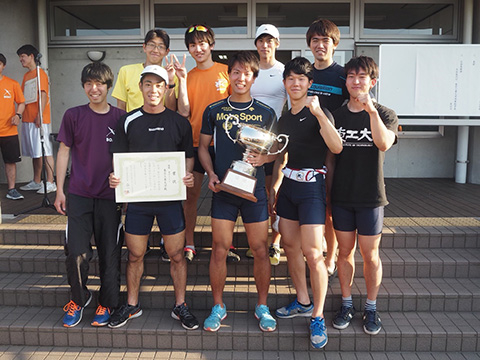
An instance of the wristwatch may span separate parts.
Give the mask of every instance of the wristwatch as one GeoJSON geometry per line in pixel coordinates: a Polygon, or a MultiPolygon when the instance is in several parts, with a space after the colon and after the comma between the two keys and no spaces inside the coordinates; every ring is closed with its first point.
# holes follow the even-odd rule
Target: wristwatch
{"type": "Polygon", "coordinates": [[[22,120],[22,114],[18,113],[15,114],[19,117],[20,120],[22,120]]]}
{"type": "Polygon", "coordinates": [[[168,89],[172,89],[175,88],[175,84],[168,84],[167,87],[168,89]]]}

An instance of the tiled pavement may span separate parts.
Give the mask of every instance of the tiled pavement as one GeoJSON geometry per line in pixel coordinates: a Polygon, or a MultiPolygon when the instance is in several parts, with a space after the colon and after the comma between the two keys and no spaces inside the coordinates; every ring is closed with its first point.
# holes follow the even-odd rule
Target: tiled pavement
{"type": "MultiPolygon", "coordinates": [[[[92,328],[87,321],[93,317],[94,305],[86,309],[84,321],[76,328],[66,329],[61,326],[62,307],[69,299],[68,285],[65,278],[62,238],[66,217],[54,215],[6,216],[0,230],[0,342],[0,357],[26,359],[32,354],[37,358],[89,359],[93,358],[232,359],[413,359],[478,359],[480,324],[480,185],[460,185],[444,179],[387,179],[387,185],[390,204],[387,208],[381,253],[385,277],[377,300],[385,330],[375,337],[364,335],[359,313],[349,328],[340,332],[329,326],[333,313],[339,305],[340,291],[338,281],[333,281],[327,293],[326,311],[329,339],[325,352],[310,351],[306,319],[281,320],[275,333],[261,333],[251,311],[256,301],[251,260],[243,258],[241,263],[229,265],[225,297],[229,315],[219,332],[214,334],[201,331],[186,332],[169,316],[173,301],[173,288],[168,275],[168,264],[160,262],[155,250],[147,257],[140,301],[146,314],[123,328],[114,330],[92,328]]],[[[196,231],[196,242],[204,249],[195,263],[189,266],[187,300],[196,315],[203,321],[211,305],[208,281],[208,251],[211,241],[209,212],[210,196],[205,190],[200,205],[196,231]]],[[[293,297],[292,287],[283,256],[281,264],[273,269],[269,300],[270,309],[283,305],[293,297]]],[[[361,257],[357,254],[356,279],[353,290],[356,308],[361,308],[365,300],[365,287],[362,279],[361,257]]],[[[95,295],[99,285],[97,260],[92,261],[90,286],[95,295]]],[[[233,242],[244,251],[247,243],[239,220],[233,242]]],[[[12,212],[6,199],[2,204],[3,214],[12,212]]],[[[155,244],[159,239],[157,231],[152,239],[155,244]]],[[[26,201],[37,200],[34,194],[26,201]]]]}

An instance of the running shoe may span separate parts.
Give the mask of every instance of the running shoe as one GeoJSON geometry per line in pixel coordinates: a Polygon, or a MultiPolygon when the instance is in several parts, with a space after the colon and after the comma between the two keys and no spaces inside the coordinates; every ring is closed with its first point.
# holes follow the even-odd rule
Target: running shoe
{"type": "Polygon", "coordinates": [[[32,180],[27,184],[25,185],[20,187],[20,190],[27,191],[37,191],[42,187],[43,183],[41,182],[37,183],[33,180],[32,180]]]}
{"type": "Polygon", "coordinates": [[[328,339],[325,322],[324,318],[318,317],[314,317],[316,318],[311,318],[310,323],[310,340],[313,347],[319,349],[324,347],[328,343],[328,339]]]}
{"type": "Polygon", "coordinates": [[[110,319],[111,313],[111,309],[107,307],[103,307],[103,306],[99,304],[96,311],[96,314],[91,324],[93,326],[99,327],[108,325],[110,319]]]}
{"type": "Polygon", "coordinates": [[[276,321],[271,315],[268,306],[264,305],[256,305],[255,310],[255,316],[259,322],[259,326],[262,331],[268,332],[275,331],[276,327],[276,321]]]}
{"type": "Polygon", "coordinates": [[[253,253],[251,249],[252,248],[248,248],[245,254],[246,257],[249,258],[254,258],[253,253]]]}
{"type": "Polygon", "coordinates": [[[66,312],[63,319],[63,325],[66,327],[73,327],[79,324],[82,319],[83,313],[83,309],[88,306],[92,299],[92,295],[89,290],[86,303],[83,307],[77,304],[72,300],[64,306],[63,310],[66,312]]]}
{"type": "Polygon", "coordinates": [[[197,254],[195,250],[194,250],[190,248],[186,247],[184,249],[184,255],[187,262],[190,263],[194,260],[197,254]]]}
{"type": "Polygon", "coordinates": [[[279,318],[283,318],[306,317],[311,317],[313,310],[313,303],[308,306],[304,306],[298,303],[296,298],[294,301],[286,306],[277,309],[275,314],[279,318]]]}
{"type": "Polygon", "coordinates": [[[176,319],[181,321],[183,327],[188,330],[194,330],[198,328],[199,327],[199,323],[195,316],[191,313],[188,307],[185,302],[182,304],[174,307],[171,313],[172,318],[176,319]]]}
{"type": "Polygon", "coordinates": [[[204,322],[204,327],[203,325],[204,330],[214,332],[218,331],[221,325],[221,321],[225,319],[227,316],[226,307],[224,303],[223,305],[223,309],[220,304],[216,304],[212,309],[211,313],[204,322]]]}
{"type": "Polygon", "coordinates": [[[6,195],[6,197],[7,199],[16,200],[24,199],[24,196],[19,193],[14,187],[13,189],[9,189],[6,195]]]}
{"type": "Polygon", "coordinates": [[[114,328],[118,328],[123,326],[130,320],[138,317],[142,315],[142,310],[139,305],[133,305],[125,304],[127,305],[122,305],[119,309],[115,310],[111,316],[107,327],[114,328]]]}
{"type": "Polygon", "coordinates": [[[280,249],[272,244],[271,244],[269,248],[269,257],[271,265],[275,266],[279,265],[280,261],[280,249]]]}
{"type": "MultiPolygon", "coordinates": [[[[55,192],[57,189],[56,185],[55,183],[47,182],[47,193],[55,192]]],[[[37,192],[39,194],[44,194],[44,189],[43,182],[42,182],[40,187],[37,192]]]]}
{"type": "Polygon", "coordinates": [[[240,261],[240,257],[236,252],[236,251],[235,247],[232,246],[229,250],[227,254],[227,262],[231,263],[234,262],[238,262],[240,261]]]}
{"type": "Polygon", "coordinates": [[[333,327],[340,330],[346,329],[350,324],[351,320],[352,320],[355,313],[355,309],[352,305],[351,307],[346,306],[342,306],[340,310],[337,312],[335,317],[333,321],[332,322],[333,327]]]}
{"type": "Polygon", "coordinates": [[[373,310],[368,310],[364,312],[363,319],[363,328],[365,333],[371,335],[375,335],[379,333],[382,327],[382,324],[379,316],[377,312],[373,310]]]}

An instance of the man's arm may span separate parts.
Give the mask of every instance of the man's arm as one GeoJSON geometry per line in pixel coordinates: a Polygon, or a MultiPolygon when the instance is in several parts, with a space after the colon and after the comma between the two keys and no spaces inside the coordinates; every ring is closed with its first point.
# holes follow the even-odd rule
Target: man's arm
{"type": "Polygon", "coordinates": [[[287,153],[288,152],[284,151],[278,155],[274,163],[271,182],[271,187],[269,190],[269,197],[268,202],[270,216],[275,214],[275,206],[277,197],[277,193],[283,178],[282,168],[283,168],[287,158],[287,153]]]}
{"type": "Polygon", "coordinates": [[[182,63],[179,62],[177,57],[173,54],[171,57],[175,70],[176,75],[178,80],[178,85],[179,87],[177,105],[178,109],[177,112],[181,115],[187,118],[190,116],[190,107],[188,98],[187,83],[187,72],[185,64],[186,59],[186,55],[184,54],[182,63]]]}
{"type": "Polygon", "coordinates": [[[66,146],[63,142],[60,142],[59,150],[58,150],[56,162],[56,179],[57,185],[56,198],[54,204],[57,211],[61,214],[66,215],[66,197],[64,191],[64,187],[66,174],[70,152],[70,148],[66,146]]]}
{"type": "Polygon", "coordinates": [[[214,171],[213,164],[212,160],[209,153],[208,148],[211,143],[213,137],[212,135],[200,134],[200,140],[199,144],[198,153],[199,159],[209,178],[209,183],[208,185],[209,189],[215,192],[219,192],[215,188],[215,184],[221,183],[214,171]]]}
{"type": "Polygon", "coordinates": [[[11,121],[12,125],[17,126],[20,124],[20,118],[18,115],[18,114],[22,115],[25,109],[25,103],[23,102],[18,104],[17,105],[16,114],[12,117],[11,121]]]}
{"type": "Polygon", "coordinates": [[[194,168],[194,158],[192,157],[190,158],[186,158],[186,176],[182,179],[185,186],[189,187],[193,187],[194,185],[193,166],[194,168]]]}
{"type": "Polygon", "coordinates": [[[387,128],[383,122],[377,110],[374,105],[372,100],[369,94],[361,94],[354,100],[361,103],[365,111],[369,114],[370,120],[371,129],[373,141],[377,148],[382,151],[386,151],[394,144],[395,140],[395,133],[387,128]]]}
{"type": "MultiPolygon", "coordinates": [[[[47,104],[48,100],[48,96],[46,92],[45,91],[41,91],[41,108],[40,106],[42,113],[42,121],[43,119],[43,112],[47,104]]],[[[40,127],[40,112],[35,119],[34,122],[37,128],[40,127]]]]}

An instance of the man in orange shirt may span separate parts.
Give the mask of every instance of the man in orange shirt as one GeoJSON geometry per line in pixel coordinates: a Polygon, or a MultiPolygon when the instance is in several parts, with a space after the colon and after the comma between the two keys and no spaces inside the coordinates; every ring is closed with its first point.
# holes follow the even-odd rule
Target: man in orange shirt
{"type": "MultiPolygon", "coordinates": [[[[193,171],[195,187],[187,188],[187,199],[184,205],[184,209],[186,225],[186,237],[185,256],[188,262],[192,262],[196,254],[194,239],[194,231],[197,214],[197,202],[201,192],[201,188],[205,172],[198,158],[198,147],[203,114],[207,106],[228,96],[229,92],[229,78],[227,65],[212,61],[212,52],[215,44],[214,31],[206,25],[192,25],[185,31],[185,44],[190,54],[196,62],[196,67],[189,71],[186,83],[187,95],[180,86],[179,101],[179,114],[189,118],[192,127],[195,163],[193,171]]],[[[227,260],[234,262],[239,261],[240,257],[234,253],[232,248],[228,254],[227,260]]],[[[177,77],[181,78],[185,71],[179,73],[177,64],[177,77]]],[[[210,154],[214,156],[213,147],[210,147],[210,154]]]]}
{"type": "Polygon", "coordinates": [[[38,84],[36,64],[36,59],[39,53],[37,49],[31,45],[24,45],[17,50],[17,55],[22,66],[28,70],[23,79],[22,86],[22,90],[25,96],[25,110],[22,121],[22,155],[32,157],[34,177],[27,185],[20,187],[21,190],[34,190],[40,194],[44,194],[44,187],[41,181],[42,167],[42,148],[40,132],[43,128],[47,179],[47,193],[56,192],[56,186],[54,181],[53,172],[54,163],[53,158],[52,143],[50,139],[50,108],[49,85],[48,75],[43,69],[39,69],[40,75],[40,88],[41,92],[40,107],[42,110],[42,117],[39,116],[38,91],[38,84]]]}
{"type": "Polygon", "coordinates": [[[6,59],[4,55],[0,53],[0,148],[5,165],[5,169],[8,186],[8,191],[6,195],[7,199],[17,200],[25,198],[15,189],[16,171],[16,163],[21,161],[17,127],[21,121],[25,106],[25,100],[19,84],[14,80],[9,78],[3,74],[6,64],[6,59]],[[14,107],[17,103],[17,108],[14,107]]]}

